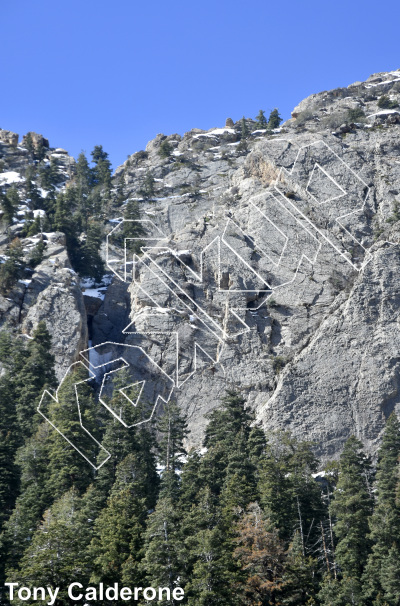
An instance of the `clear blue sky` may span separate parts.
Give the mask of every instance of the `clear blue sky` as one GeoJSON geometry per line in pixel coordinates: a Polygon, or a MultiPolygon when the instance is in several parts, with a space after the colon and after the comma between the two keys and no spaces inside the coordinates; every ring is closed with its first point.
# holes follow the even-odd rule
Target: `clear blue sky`
{"type": "Polygon", "coordinates": [[[206,129],[224,125],[226,118],[254,117],[260,108],[267,111],[277,106],[284,118],[290,117],[290,110],[308,94],[366,79],[371,73],[400,68],[399,39],[399,3],[394,1],[290,1],[285,2],[221,0],[83,0],[0,0],[0,83],[0,127],[23,134],[30,130],[42,133],[49,138],[51,145],[63,147],[76,157],[83,148],[88,155],[96,144],[103,144],[115,168],[130,154],[144,147],[158,133],[182,133],[194,127],[206,129]]]}

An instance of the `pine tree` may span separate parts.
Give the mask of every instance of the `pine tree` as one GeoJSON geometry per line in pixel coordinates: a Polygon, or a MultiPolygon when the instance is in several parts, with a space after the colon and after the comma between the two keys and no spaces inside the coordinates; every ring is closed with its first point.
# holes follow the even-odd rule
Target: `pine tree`
{"type": "Polygon", "coordinates": [[[29,131],[24,138],[24,141],[26,149],[34,156],[35,148],[31,131],[30,133],[29,131]]]}
{"type": "Polygon", "coordinates": [[[30,268],[34,268],[41,263],[44,257],[44,252],[46,248],[46,244],[45,243],[41,238],[38,243],[35,246],[29,255],[28,261],[30,268]]]}
{"type": "Polygon", "coordinates": [[[338,540],[336,548],[336,555],[343,575],[360,579],[368,554],[370,542],[368,538],[368,517],[371,513],[372,505],[368,480],[371,473],[369,461],[363,452],[361,442],[353,436],[347,440],[340,458],[340,471],[334,499],[332,506],[332,510],[337,519],[334,529],[334,533],[338,540]]]}
{"type": "Polygon", "coordinates": [[[258,498],[257,485],[255,475],[256,469],[249,456],[246,440],[243,435],[239,434],[231,448],[226,469],[226,475],[220,498],[220,502],[222,507],[222,512],[227,528],[227,532],[229,535],[229,530],[239,514],[245,510],[249,504],[258,498]]]}
{"type": "Polygon", "coordinates": [[[8,582],[20,582],[30,587],[33,579],[37,586],[60,587],[57,604],[66,606],[70,601],[66,592],[72,579],[78,582],[88,582],[80,561],[81,555],[87,545],[90,529],[85,520],[80,519],[79,512],[81,502],[77,493],[72,489],[60,497],[50,509],[46,511],[40,526],[35,533],[21,560],[19,569],[9,572],[8,582]]]}
{"type": "Polygon", "coordinates": [[[143,198],[148,199],[153,197],[155,193],[155,181],[151,171],[147,171],[146,175],[145,176],[142,188],[139,191],[139,193],[143,198]]]}
{"type": "Polygon", "coordinates": [[[275,108],[275,109],[271,111],[269,116],[268,123],[268,128],[272,130],[277,128],[279,127],[281,122],[282,122],[282,119],[277,108],[275,108]]]}
{"type": "Polygon", "coordinates": [[[98,439],[98,428],[96,422],[96,408],[91,387],[85,382],[87,375],[83,368],[79,367],[72,370],[64,379],[57,392],[58,401],[48,399],[50,403],[42,405],[48,417],[59,431],[52,430],[49,434],[47,443],[49,462],[46,485],[45,489],[52,493],[55,498],[59,498],[63,493],[73,488],[80,494],[86,490],[92,479],[92,469],[86,460],[74,449],[77,448],[94,462],[97,450],[96,444],[82,428],[78,412],[78,406],[75,385],[77,386],[82,423],[88,431],[98,439]],[[75,448],[67,443],[63,435],[68,438],[75,448]]]}
{"type": "Polygon", "coordinates": [[[57,184],[59,179],[58,166],[55,158],[51,157],[50,159],[50,163],[48,163],[44,166],[40,168],[39,174],[40,184],[42,188],[48,192],[44,202],[45,202],[46,211],[49,207],[48,200],[49,194],[52,201],[54,200],[54,196],[55,188],[57,184]]]}
{"type": "Polygon", "coordinates": [[[92,161],[95,165],[92,172],[94,184],[104,186],[108,191],[111,187],[111,164],[108,159],[108,155],[103,149],[102,145],[96,145],[94,149],[91,153],[92,161]]]}
{"type": "Polygon", "coordinates": [[[160,145],[160,147],[158,153],[162,158],[167,158],[170,156],[173,149],[172,145],[169,143],[167,139],[164,139],[160,145]]]}
{"type": "Polygon", "coordinates": [[[85,242],[81,248],[82,254],[80,273],[83,275],[92,277],[99,283],[104,273],[104,263],[99,252],[102,242],[102,234],[99,225],[95,223],[91,223],[88,228],[85,242]]]}
{"type": "MultiPolygon", "coordinates": [[[[390,606],[397,606],[400,602],[400,550],[398,544],[398,535],[392,538],[394,539],[382,564],[380,571],[380,581],[385,602],[390,606]]],[[[380,596],[378,592],[376,600],[378,602],[380,596]]]]}
{"type": "Polygon", "coordinates": [[[46,153],[46,149],[44,145],[43,140],[42,138],[39,138],[35,147],[34,152],[34,156],[37,161],[40,162],[45,158],[46,153]]]}
{"type": "Polygon", "coordinates": [[[119,465],[117,471],[117,478],[106,506],[100,514],[95,523],[95,536],[91,545],[91,550],[94,560],[95,570],[91,577],[94,582],[101,581],[111,584],[115,582],[125,582],[139,586],[143,576],[140,566],[142,556],[143,538],[147,513],[147,505],[148,497],[146,485],[149,480],[145,469],[141,469],[141,461],[137,455],[129,454],[119,465]]]}
{"type": "Polygon", "coordinates": [[[55,208],[55,212],[53,224],[55,230],[63,232],[66,237],[66,244],[69,257],[72,265],[74,269],[80,271],[82,264],[82,254],[80,242],[78,236],[80,231],[80,227],[76,217],[71,214],[71,203],[67,196],[71,197],[72,191],[71,193],[72,188],[68,188],[67,192],[64,194],[61,193],[57,196],[55,208]]]}
{"type": "Polygon", "coordinates": [[[88,230],[89,220],[93,211],[92,204],[92,198],[90,197],[91,189],[95,184],[93,174],[85,155],[82,151],[78,157],[76,167],[75,184],[77,195],[78,212],[81,218],[82,224],[85,230],[88,230]]]}
{"type": "Polygon", "coordinates": [[[249,134],[249,129],[248,129],[245,117],[243,116],[241,120],[241,140],[243,141],[248,138],[249,134]]]}
{"type": "Polygon", "coordinates": [[[15,408],[15,391],[12,380],[7,372],[0,379],[0,533],[4,522],[10,514],[14,505],[19,486],[17,468],[15,462],[15,453],[21,442],[21,434],[18,424],[17,414],[15,408]]]}
{"type": "MultiPolygon", "coordinates": [[[[93,177],[92,172],[90,168],[89,163],[84,152],[83,151],[79,154],[76,165],[75,181],[77,186],[80,190],[82,194],[88,195],[92,186],[93,182],[93,177]]],[[[106,154],[104,159],[107,159],[107,154],[106,154]]]]}
{"type": "Polygon", "coordinates": [[[20,203],[20,198],[18,192],[15,188],[9,188],[5,194],[0,194],[0,200],[3,212],[3,217],[7,225],[11,224],[20,203]]]}
{"type": "MultiPolygon", "coordinates": [[[[154,508],[159,485],[159,477],[156,471],[156,461],[154,452],[156,448],[156,442],[154,434],[154,429],[151,423],[146,423],[129,428],[125,426],[113,417],[110,419],[103,419],[106,429],[102,441],[102,445],[111,455],[110,460],[103,466],[99,470],[95,480],[96,498],[100,507],[104,505],[117,478],[117,471],[119,463],[130,455],[135,455],[140,462],[141,477],[146,477],[146,505],[148,509],[154,508]]],[[[139,407],[127,406],[127,399],[118,391],[133,382],[128,369],[124,369],[113,379],[113,390],[112,397],[107,400],[107,405],[112,409],[120,413],[121,409],[125,411],[125,420],[128,425],[139,422],[145,417],[147,411],[139,407]]],[[[124,391],[133,401],[137,395],[137,388],[132,387],[131,391],[124,389],[124,391]]]]}
{"type": "MultiPolygon", "coordinates": [[[[143,225],[140,221],[141,216],[138,203],[136,200],[128,200],[124,210],[124,220],[122,236],[128,250],[136,254],[141,253],[141,247],[145,244],[139,239],[147,234],[143,225]]],[[[124,244],[121,240],[120,245],[123,246],[124,244]]]]}
{"type": "MultiPolygon", "coordinates": [[[[376,503],[373,514],[369,520],[370,538],[373,543],[372,550],[369,556],[363,579],[365,598],[371,600],[384,593],[383,588],[383,579],[389,569],[400,568],[400,561],[395,562],[392,557],[400,551],[400,505],[396,497],[396,493],[399,481],[398,472],[398,464],[400,453],[400,424],[395,413],[388,418],[381,446],[378,453],[378,459],[376,479],[376,503]]],[[[388,600],[389,604],[395,603],[388,600]]]]}
{"type": "Polygon", "coordinates": [[[185,594],[188,598],[188,602],[190,606],[200,605],[204,606],[218,604],[224,605],[231,604],[231,588],[236,579],[237,567],[232,557],[232,553],[226,551],[224,531],[216,500],[209,488],[205,486],[198,495],[198,502],[185,517],[182,524],[182,532],[185,539],[185,548],[183,552],[185,568],[184,572],[185,586],[185,594]]]}
{"type": "MultiPolygon", "coordinates": [[[[332,579],[330,575],[327,575],[322,584],[318,596],[318,602],[323,606],[366,606],[365,601],[362,595],[362,589],[358,580],[353,577],[344,576],[342,580],[332,579]]],[[[385,602],[380,602],[373,606],[385,606],[385,602]]]]}
{"type": "Polygon", "coordinates": [[[315,596],[318,588],[317,584],[318,576],[317,577],[318,565],[316,559],[309,555],[304,555],[303,544],[303,540],[299,531],[296,531],[292,541],[288,549],[286,554],[283,578],[283,595],[282,604],[299,606],[303,604],[315,604],[315,596]]]}
{"type": "Polygon", "coordinates": [[[201,456],[194,448],[189,452],[187,460],[182,470],[180,486],[180,508],[184,511],[189,511],[196,501],[198,493],[202,487],[203,483],[202,479],[200,478],[199,471],[201,463],[201,456]]]}
{"type": "Polygon", "coordinates": [[[3,533],[0,537],[0,560],[8,570],[17,568],[24,551],[29,543],[45,509],[51,505],[53,495],[45,489],[48,463],[47,450],[47,438],[51,429],[48,423],[41,424],[33,437],[26,441],[23,447],[18,450],[15,462],[20,471],[20,491],[14,510],[5,524],[3,533]]]}
{"type": "Polygon", "coordinates": [[[265,116],[265,111],[263,110],[259,110],[259,112],[255,119],[256,119],[257,122],[256,125],[258,129],[265,129],[267,126],[267,120],[265,116]]]}
{"type": "Polygon", "coordinates": [[[154,511],[149,517],[145,535],[144,554],[142,569],[146,576],[147,586],[156,587],[166,587],[170,589],[171,600],[164,600],[157,602],[160,604],[177,606],[172,597],[173,588],[181,586],[181,580],[183,576],[184,563],[182,561],[184,550],[182,542],[180,529],[181,523],[181,516],[176,504],[172,498],[164,493],[164,496],[160,496],[154,511]]]}
{"type": "Polygon", "coordinates": [[[22,274],[24,266],[22,245],[19,239],[15,238],[7,249],[8,259],[0,265],[0,293],[5,294],[10,291],[22,274]]]}
{"type": "Polygon", "coordinates": [[[237,545],[234,551],[234,556],[240,564],[244,575],[242,580],[235,589],[241,599],[240,603],[249,605],[260,604],[280,604],[282,594],[285,557],[284,545],[277,531],[266,518],[258,503],[254,502],[250,504],[246,512],[238,522],[236,526],[236,541],[237,545]]]}
{"type": "Polygon", "coordinates": [[[164,467],[166,471],[170,471],[175,472],[182,469],[182,457],[186,455],[186,451],[183,445],[184,440],[187,435],[187,426],[186,421],[181,412],[178,406],[175,402],[168,402],[164,407],[163,413],[158,417],[157,430],[160,436],[158,442],[158,455],[160,464],[164,467]]]}
{"type": "Polygon", "coordinates": [[[37,427],[38,421],[42,418],[35,412],[44,389],[53,389],[56,385],[56,379],[54,371],[54,367],[55,359],[51,352],[51,337],[47,329],[45,322],[41,320],[33,332],[32,338],[28,343],[26,353],[26,358],[23,367],[17,380],[16,390],[17,396],[16,409],[18,421],[24,436],[29,437],[37,427]]]}
{"type": "Polygon", "coordinates": [[[299,442],[286,433],[281,432],[271,437],[261,464],[259,487],[261,502],[274,527],[278,528],[281,538],[289,542],[292,538],[295,530],[299,530],[303,543],[303,549],[305,553],[307,548],[305,537],[307,536],[310,544],[314,543],[314,534],[317,530],[319,521],[323,512],[320,487],[311,475],[316,471],[317,463],[310,444],[306,442],[299,442]]]}
{"type": "Polygon", "coordinates": [[[43,199],[40,193],[32,176],[29,173],[26,178],[26,184],[25,182],[26,192],[26,198],[29,203],[30,210],[35,210],[42,209],[44,204],[43,203],[43,199]]]}

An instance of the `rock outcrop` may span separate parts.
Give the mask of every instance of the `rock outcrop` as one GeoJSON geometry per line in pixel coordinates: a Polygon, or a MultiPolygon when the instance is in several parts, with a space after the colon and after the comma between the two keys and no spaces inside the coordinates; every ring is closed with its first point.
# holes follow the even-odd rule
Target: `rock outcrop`
{"type": "Polygon", "coordinates": [[[283,429],[315,442],[320,457],[336,457],[349,435],[356,434],[375,453],[387,415],[400,408],[398,314],[399,295],[396,277],[398,271],[400,223],[397,209],[400,186],[400,127],[377,104],[383,93],[395,103],[400,98],[400,71],[372,76],[367,82],[309,97],[294,110],[293,117],[276,132],[257,130],[240,145],[240,123],[208,131],[193,130],[182,138],[177,135],[166,137],[173,150],[169,158],[160,158],[161,135],[117,170],[115,177],[123,181],[127,195],[140,198],[145,175],[150,171],[155,179],[155,191],[140,203],[148,226],[151,249],[135,264],[135,279],[129,288],[131,295],[131,322],[124,343],[138,343],[170,377],[176,376],[175,397],[189,417],[192,443],[198,444],[206,423],[205,416],[229,387],[243,392],[266,431],[283,429]]]}
{"type": "MultiPolygon", "coordinates": [[[[142,364],[154,386],[145,393],[150,400],[173,382],[173,397],[188,416],[191,444],[199,445],[206,423],[206,414],[216,406],[227,388],[242,392],[266,431],[282,429],[314,442],[321,458],[336,457],[351,433],[363,440],[371,454],[376,451],[386,419],[393,410],[400,412],[399,270],[400,258],[400,127],[396,105],[400,100],[400,70],[376,75],[348,87],[311,95],[295,108],[290,119],[276,130],[258,129],[252,120],[245,120],[250,133],[244,140],[241,121],[207,131],[196,128],[184,135],[159,135],[116,170],[112,184],[122,194],[107,220],[108,271],[115,275],[102,297],[83,293],[70,267],[60,235],[50,235],[45,260],[36,268],[29,286],[21,285],[9,300],[0,297],[0,312],[29,332],[45,316],[53,333],[59,374],[86,347],[87,337],[97,349],[95,354],[108,361],[124,354],[139,378],[142,364]],[[142,252],[138,257],[121,249],[121,220],[127,200],[138,200],[145,233],[141,238],[142,252]],[[388,96],[392,109],[383,108],[382,95],[388,96]]],[[[17,170],[22,177],[26,150],[0,142],[5,172],[17,170]]],[[[74,170],[74,161],[61,148],[48,151],[62,166],[66,184],[74,170]]],[[[15,179],[22,192],[25,184],[15,179]]]]}

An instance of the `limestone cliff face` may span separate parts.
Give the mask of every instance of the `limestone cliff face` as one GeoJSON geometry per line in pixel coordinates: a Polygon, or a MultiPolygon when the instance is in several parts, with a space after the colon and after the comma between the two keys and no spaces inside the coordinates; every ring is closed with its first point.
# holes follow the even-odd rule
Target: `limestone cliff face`
{"type": "MultiPolygon", "coordinates": [[[[400,408],[399,377],[400,353],[399,333],[400,139],[400,71],[373,75],[366,82],[310,96],[294,109],[293,118],[274,131],[256,130],[250,120],[246,125],[252,133],[243,139],[241,122],[205,131],[195,129],[183,135],[158,136],[116,170],[113,181],[125,202],[113,209],[106,225],[108,269],[114,276],[101,305],[89,304],[92,342],[108,361],[123,354],[135,369],[135,380],[147,379],[147,399],[154,398],[173,383],[172,396],[188,415],[191,444],[199,445],[206,422],[205,414],[215,407],[227,388],[241,391],[267,431],[283,429],[315,442],[319,456],[336,457],[349,435],[356,434],[373,454],[376,450],[387,415],[400,408]],[[146,235],[141,237],[141,255],[121,250],[120,219],[128,199],[138,199],[146,235]]],[[[49,256],[36,271],[22,305],[0,300],[7,315],[20,315],[26,332],[44,315],[54,318],[53,333],[61,344],[57,362],[74,359],[87,338],[82,294],[64,256],[49,249],[49,256]]],[[[10,149],[8,172],[19,166],[19,146],[1,142],[10,149]]],[[[66,180],[71,163],[68,159],[65,165],[66,180]]]]}

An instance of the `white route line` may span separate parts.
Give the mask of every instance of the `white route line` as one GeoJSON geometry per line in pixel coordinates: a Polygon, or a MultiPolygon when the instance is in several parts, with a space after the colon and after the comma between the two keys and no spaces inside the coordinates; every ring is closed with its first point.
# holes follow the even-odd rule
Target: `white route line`
{"type": "MultiPolygon", "coordinates": [[[[106,238],[106,262],[109,269],[122,281],[127,282],[130,272],[137,287],[155,306],[152,312],[146,313],[145,320],[154,313],[164,313],[162,309],[136,279],[136,271],[141,263],[179,302],[179,306],[186,307],[188,313],[205,328],[193,325],[198,330],[205,330],[217,340],[217,354],[214,359],[195,339],[193,356],[194,368],[184,380],[180,382],[179,369],[179,331],[129,331],[135,319],[121,333],[148,337],[152,335],[166,335],[175,340],[176,352],[176,366],[173,379],[139,346],[122,343],[107,342],[79,352],[86,363],[77,362],[70,366],[53,396],[48,391],[44,391],[37,410],[46,420],[96,471],[109,460],[111,455],[83,425],[77,386],[97,377],[92,369],[97,371],[120,361],[122,365],[103,374],[99,399],[102,405],[127,429],[151,421],[160,402],[168,403],[175,387],[180,388],[197,372],[200,352],[214,364],[219,364],[225,375],[225,369],[219,361],[221,352],[218,348],[228,340],[247,333],[252,330],[235,311],[248,311],[246,307],[233,307],[229,305],[229,299],[225,301],[226,310],[244,328],[232,335],[222,327],[191,297],[179,285],[152,256],[162,252],[174,255],[199,284],[205,284],[205,256],[210,248],[217,247],[217,293],[242,294],[249,292],[265,293],[269,295],[252,312],[258,311],[278,289],[294,282],[305,259],[314,266],[323,243],[314,235],[314,231],[357,271],[361,272],[373,256],[340,221],[359,212],[364,208],[371,189],[323,139],[299,147],[294,142],[280,137],[274,141],[283,141],[299,148],[290,171],[282,166],[273,187],[278,197],[269,189],[269,194],[292,218],[295,228],[315,241],[315,251],[313,255],[299,251],[300,257],[293,272],[293,278],[274,287],[253,268],[246,260],[227,240],[229,226],[243,235],[243,242],[247,238],[255,249],[260,252],[277,270],[281,267],[291,239],[255,202],[259,199],[265,199],[265,192],[249,198],[249,210],[260,214],[285,240],[277,262],[256,242],[257,235],[252,235],[240,227],[237,219],[228,218],[224,229],[200,251],[200,271],[196,272],[184,262],[174,249],[160,244],[170,239],[151,219],[123,220],[110,231],[106,238]],[[322,144],[350,173],[364,188],[365,196],[359,208],[334,218],[343,230],[361,247],[365,254],[363,262],[359,268],[349,258],[331,239],[333,234],[326,234],[311,221],[278,187],[286,175],[295,181],[320,207],[351,194],[347,191],[315,160],[304,189],[294,172],[303,152],[322,144]],[[171,387],[166,398],[158,394],[148,418],[128,426],[121,416],[104,401],[103,391],[107,377],[131,365],[122,357],[97,365],[91,364],[87,353],[105,345],[135,349],[141,353],[171,387]],[[90,377],[75,383],[74,387],[80,426],[106,456],[105,460],[99,465],[95,465],[64,433],[60,431],[42,410],[45,396],[49,396],[55,402],[59,403],[58,393],[66,377],[73,367],[82,365],[90,377]],[[226,246],[267,289],[225,289],[221,288],[223,261],[221,257],[221,243],[226,246]],[[124,223],[140,223],[150,235],[139,237],[125,238],[121,258],[110,258],[112,240],[124,223]],[[316,168],[320,170],[343,193],[319,202],[310,189],[316,168]],[[144,242],[142,259],[129,251],[128,244],[130,240],[144,242]],[[300,221],[299,216],[309,225],[309,229],[300,221]],[[185,295],[184,301],[178,297],[178,292],[185,295]],[[190,307],[186,300],[190,301],[197,311],[190,307]],[[132,272],[128,271],[128,265],[132,265],[132,272]]],[[[145,388],[146,380],[134,382],[118,390],[134,408],[138,406],[145,388]],[[140,391],[134,401],[123,391],[140,384],[140,391]]],[[[183,313],[176,307],[171,307],[179,316],[183,313]]],[[[215,200],[212,213],[215,217],[215,200]]]]}
{"type": "MultiPolygon", "coordinates": [[[[290,206],[294,209],[318,232],[320,236],[332,246],[340,256],[346,260],[358,273],[364,265],[370,261],[371,256],[367,249],[355,238],[341,222],[340,220],[360,212],[364,208],[370,192],[370,188],[353,170],[325,141],[321,139],[310,144],[306,144],[300,147],[293,165],[290,171],[282,167],[274,184],[274,188],[285,200],[290,206]],[[338,247],[329,237],[325,234],[303,213],[299,207],[292,203],[290,199],[286,198],[278,186],[283,174],[292,177],[297,163],[302,150],[323,144],[336,158],[366,189],[365,196],[361,206],[353,211],[346,213],[334,219],[350,237],[355,242],[362,248],[365,253],[365,258],[359,269],[338,247]]],[[[333,182],[340,190],[345,191],[329,173],[321,168],[319,164],[315,161],[313,169],[317,164],[323,171],[333,182]]],[[[294,143],[286,139],[281,139],[293,144],[294,143]]],[[[309,190],[307,193],[315,199],[309,190]]],[[[346,195],[350,195],[352,192],[345,192],[346,195]]],[[[340,198],[342,195],[329,200],[340,198]]]]}

